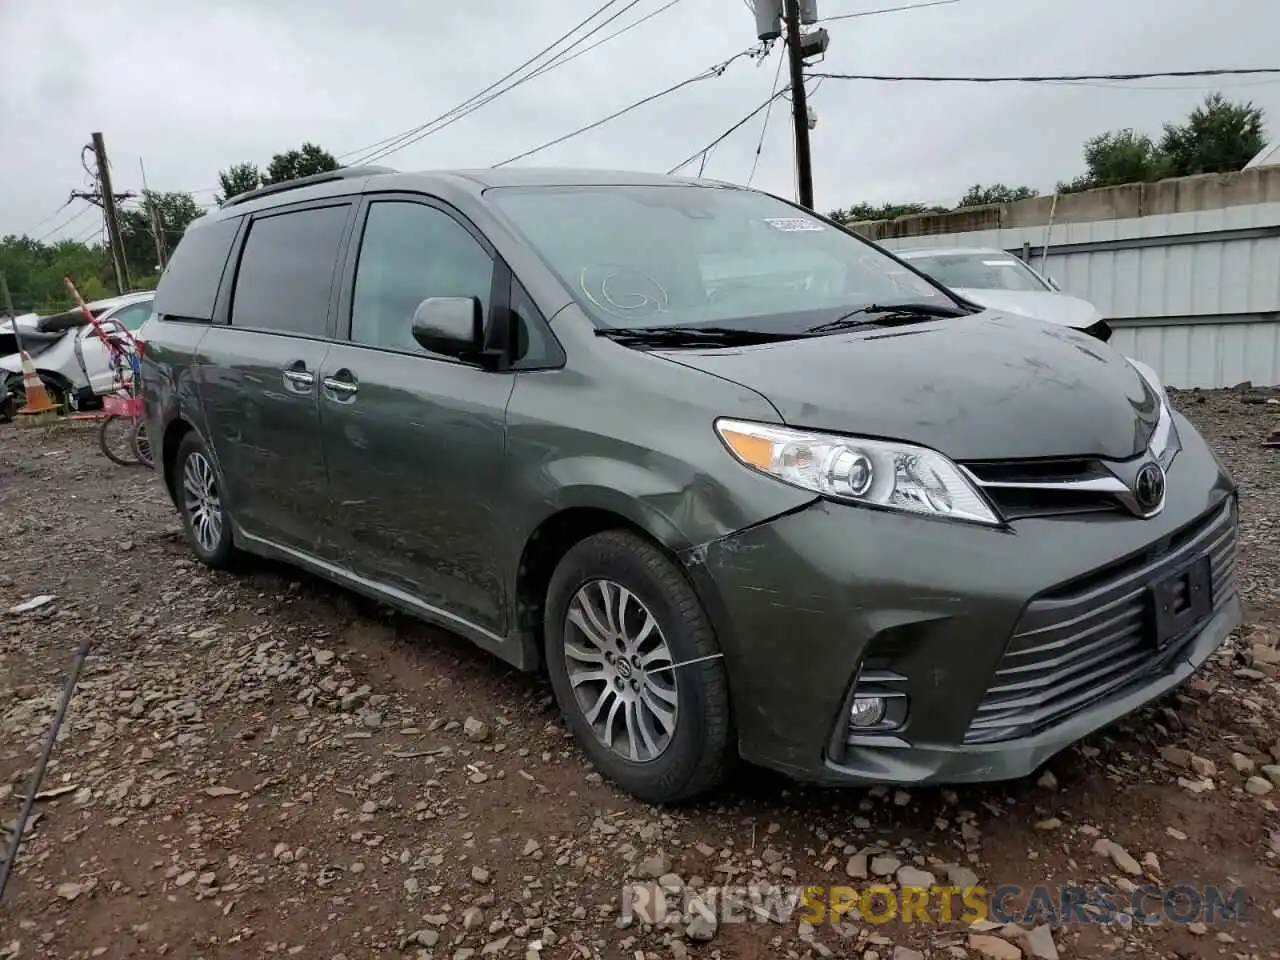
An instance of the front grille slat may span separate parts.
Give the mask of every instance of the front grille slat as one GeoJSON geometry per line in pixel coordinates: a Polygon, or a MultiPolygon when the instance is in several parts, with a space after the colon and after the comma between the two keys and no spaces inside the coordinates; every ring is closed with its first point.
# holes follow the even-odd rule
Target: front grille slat
{"type": "Polygon", "coordinates": [[[966,732],[964,743],[989,743],[1033,735],[1085,708],[1171,668],[1194,640],[1195,628],[1158,650],[1151,639],[1151,611],[1145,594],[1152,583],[1204,555],[1210,558],[1214,610],[1220,609],[1233,595],[1237,556],[1237,515],[1232,501],[1168,538],[1168,549],[1156,556],[1144,554],[1110,566],[1033,601],[1027,606],[966,732]]]}

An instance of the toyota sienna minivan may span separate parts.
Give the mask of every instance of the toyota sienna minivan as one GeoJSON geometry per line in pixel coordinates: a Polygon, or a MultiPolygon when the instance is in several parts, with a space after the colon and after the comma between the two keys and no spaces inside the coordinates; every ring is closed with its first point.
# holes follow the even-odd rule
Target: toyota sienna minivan
{"type": "Polygon", "coordinates": [[[221,568],[240,550],[286,561],[459,634],[524,671],[545,670],[567,722],[594,766],[644,801],[673,802],[710,789],[739,757],[801,779],[833,783],[950,783],[1023,777],[1074,741],[1184,683],[1236,627],[1236,489],[1215,454],[1170,403],[1154,371],[1081,332],[963,302],[904,262],[824,218],[773,196],[725,184],[630,173],[515,169],[415,174],[356,167],[261,189],[235,198],[189,227],[159,285],[143,370],[146,415],[165,483],[198,559],[221,568]]]}

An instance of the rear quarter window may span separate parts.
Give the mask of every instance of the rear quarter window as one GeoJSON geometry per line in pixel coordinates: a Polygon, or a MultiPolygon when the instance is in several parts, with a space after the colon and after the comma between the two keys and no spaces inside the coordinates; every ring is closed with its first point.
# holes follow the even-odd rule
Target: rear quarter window
{"type": "Polygon", "coordinates": [[[240,216],[203,224],[198,219],[188,228],[170,260],[158,286],[154,303],[156,313],[168,319],[191,320],[209,322],[212,317],[220,283],[240,222],[240,216]]]}

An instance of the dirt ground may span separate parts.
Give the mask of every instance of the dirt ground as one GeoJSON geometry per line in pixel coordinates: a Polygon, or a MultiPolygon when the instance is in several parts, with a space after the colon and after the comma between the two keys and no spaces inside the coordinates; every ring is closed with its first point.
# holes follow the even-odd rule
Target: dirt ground
{"type": "Polygon", "coordinates": [[[509,958],[856,957],[875,960],[963,957],[1280,957],[1280,822],[1271,785],[1280,783],[1280,583],[1280,450],[1258,447],[1280,419],[1272,394],[1226,391],[1176,395],[1237,477],[1244,497],[1240,586],[1249,622],[1202,674],[1177,694],[1057,757],[1034,777],[984,788],[820,791],[748,767],[712,799],[668,811],[633,802],[591,771],[561,725],[546,681],[512,671],[456,638],[398,616],[288,567],[256,561],[237,574],[213,573],[193,562],[154,473],[111,465],[85,428],[0,428],[0,823],[15,819],[76,645],[87,633],[95,643],[0,911],[0,958],[136,957],[509,958]],[[832,922],[768,897],[804,885],[867,887],[864,867],[883,884],[1003,887],[1112,887],[1121,912],[1076,914],[1076,923],[971,926],[931,904],[928,920],[874,922],[889,901],[872,901],[832,922]],[[1142,885],[1244,891],[1244,919],[1146,923],[1130,912],[1130,890],[1142,885]],[[626,885],[656,881],[671,910],[654,926],[627,909],[626,885]],[[756,909],[700,913],[724,885],[754,885],[756,909]],[[31,613],[5,613],[41,593],[55,598],[31,613]]]}

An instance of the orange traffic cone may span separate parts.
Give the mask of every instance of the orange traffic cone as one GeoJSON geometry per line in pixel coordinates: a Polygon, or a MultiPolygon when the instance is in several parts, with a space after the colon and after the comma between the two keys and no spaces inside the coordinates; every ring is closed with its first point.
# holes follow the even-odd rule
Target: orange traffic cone
{"type": "Polygon", "coordinates": [[[22,350],[21,355],[21,362],[23,374],[23,384],[27,404],[18,411],[19,415],[30,416],[50,413],[56,410],[48,395],[47,391],[27,353],[22,350]]]}

